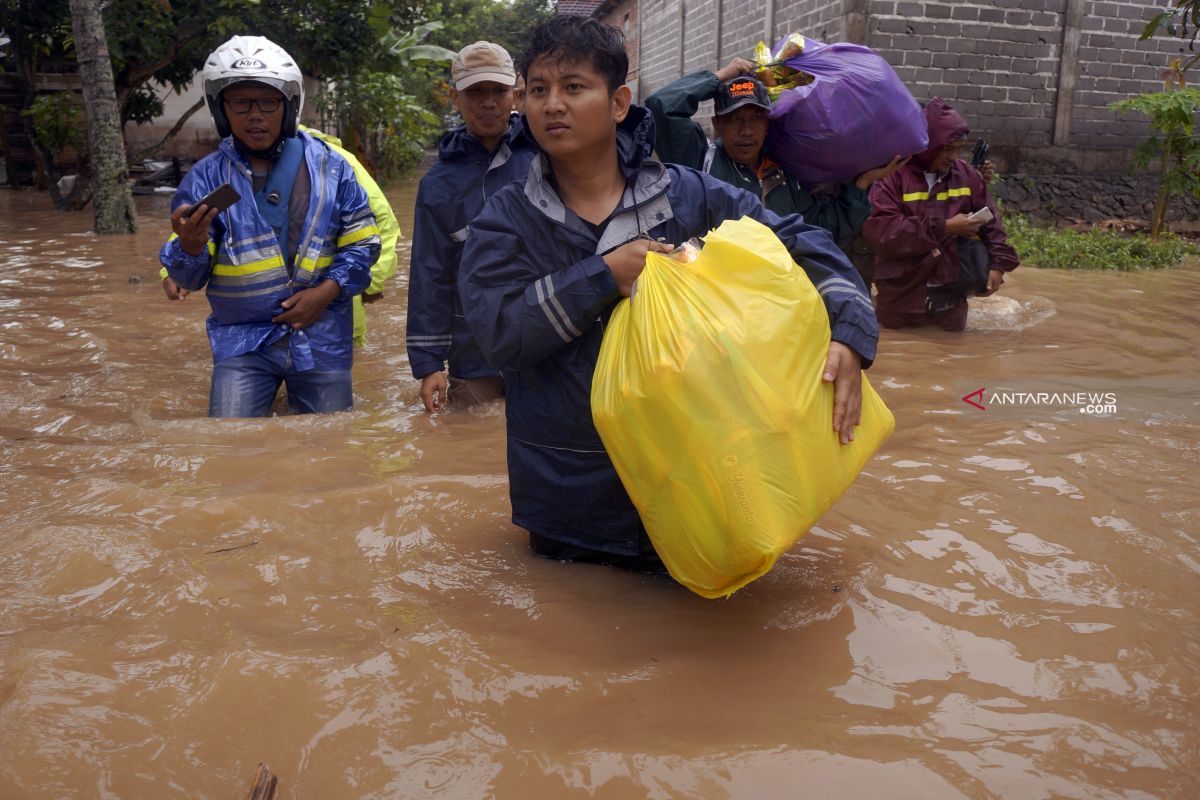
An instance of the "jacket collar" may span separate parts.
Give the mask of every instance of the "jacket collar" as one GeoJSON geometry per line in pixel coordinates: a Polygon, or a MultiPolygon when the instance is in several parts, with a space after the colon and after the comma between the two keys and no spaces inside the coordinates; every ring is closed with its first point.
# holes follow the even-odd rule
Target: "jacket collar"
{"type": "MultiPolygon", "coordinates": [[[[489,154],[478,139],[466,130],[465,125],[461,125],[444,135],[439,144],[439,159],[449,161],[489,156],[489,154]]],[[[529,134],[524,123],[524,117],[515,114],[510,116],[508,130],[501,139],[499,147],[503,149],[506,145],[510,152],[523,149],[537,149],[536,143],[529,134]]]]}

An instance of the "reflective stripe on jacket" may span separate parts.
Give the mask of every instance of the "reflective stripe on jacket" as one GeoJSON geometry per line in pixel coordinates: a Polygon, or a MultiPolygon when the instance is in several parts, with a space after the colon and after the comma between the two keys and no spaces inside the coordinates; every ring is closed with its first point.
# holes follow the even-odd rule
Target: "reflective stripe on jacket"
{"type": "Polygon", "coordinates": [[[346,161],[309,135],[300,132],[311,186],[309,206],[292,269],[286,265],[276,235],[255,205],[250,167],[237,151],[231,136],[222,141],[218,151],[197,162],[184,178],[173,198],[172,210],[184,203],[192,204],[223,183],[229,182],[242,198],[214,219],[207,253],[193,257],[182,250],[174,234],[161,249],[160,261],[177,284],[192,291],[205,287],[211,311],[207,326],[215,362],[259,349],[290,334],[291,357],[298,369],[348,369],[352,361],[352,328],[351,299],[370,284],[370,266],[379,255],[379,234],[364,192],[346,161]],[[342,291],[311,326],[293,333],[288,325],[270,321],[284,311],[280,302],[298,291],[318,285],[327,278],[334,280],[342,291]]]}

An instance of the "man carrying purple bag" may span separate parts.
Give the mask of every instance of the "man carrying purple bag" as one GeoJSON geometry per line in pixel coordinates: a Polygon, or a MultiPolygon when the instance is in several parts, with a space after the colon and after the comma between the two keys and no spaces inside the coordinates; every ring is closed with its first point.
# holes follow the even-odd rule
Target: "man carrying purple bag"
{"type": "Polygon", "coordinates": [[[897,158],[885,167],[864,172],[853,180],[838,184],[833,192],[810,193],[790,171],[776,162],[763,147],[768,137],[768,116],[772,108],[765,86],[752,76],[756,64],[746,59],[736,58],[718,72],[701,71],[684,76],[651,95],[645,103],[655,120],[655,148],[662,161],[691,167],[757,195],[765,207],[781,216],[799,212],[806,222],[829,230],[836,241],[842,242],[857,234],[871,210],[867,194],[871,183],[892,173],[903,161],[897,158]],[[699,124],[692,120],[701,102],[714,99],[713,128],[718,141],[710,142],[699,124]]]}

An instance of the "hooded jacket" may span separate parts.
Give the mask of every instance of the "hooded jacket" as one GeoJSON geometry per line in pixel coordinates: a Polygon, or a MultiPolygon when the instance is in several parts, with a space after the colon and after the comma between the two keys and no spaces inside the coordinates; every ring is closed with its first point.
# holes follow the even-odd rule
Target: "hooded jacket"
{"type": "Polygon", "coordinates": [[[548,177],[550,166],[544,154],[535,159],[524,184],[509,185],[494,196],[472,224],[458,284],[468,322],[485,356],[503,372],[506,386],[509,481],[514,523],[542,537],[616,555],[637,556],[641,522],[593,426],[590,405],[591,384],[605,324],[621,295],[601,255],[641,235],[676,243],[706,234],[726,219],[751,216],[772,228],[813,281],[829,310],[833,338],[854,348],[868,365],[875,355],[877,325],[864,285],[826,230],[806,224],[797,215],[782,218],[763,208],[757,197],[692,169],[648,160],[653,141],[653,120],[645,110],[634,105],[618,129],[618,156],[628,184],[621,201],[599,238],[558,196],[548,177]]]}
{"type": "Polygon", "coordinates": [[[654,116],[656,135],[655,150],[662,161],[692,167],[759,196],[764,206],[779,215],[798,213],[809,223],[829,230],[836,241],[842,242],[858,234],[871,209],[867,192],[852,183],[835,184],[836,194],[813,194],[806,190],[795,177],[779,166],[772,166],[760,177],[755,170],[738,164],[728,155],[721,143],[709,141],[700,125],[692,120],[700,103],[716,96],[721,84],[715,73],[706,70],[683,76],[654,93],[646,101],[646,106],[654,116]]]}
{"type": "Polygon", "coordinates": [[[378,257],[381,240],[364,192],[346,161],[316,139],[300,132],[311,189],[306,223],[299,236],[294,266],[288,268],[275,233],[256,207],[250,167],[235,147],[232,136],[224,138],[217,151],[195,163],[173,196],[172,211],[184,203],[192,204],[223,183],[229,182],[242,198],[215,217],[206,252],[193,256],[184,251],[174,233],[160,251],[160,261],[176,284],[193,292],[205,286],[211,312],[206,325],[215,362],[252,352],[289,335],[290,356],[298,371],[350,369],[352,362],[352,298],[371,284],[370,266],[378,257]],[[299,331],[270,320],[284,311],[280,302],[299,291],[319,285],[327,278],[335,281],[342,290],[312,325],[299,331]]]}
{"type": "Polygon", "coordinates": [[[414,214],[414,229],[410,268],[406,346],[411,369],[417,380],[444,369],[448,359],[450,375],[457,378],[475,378],[495,375],[498,371],[487,362],[467,327],[456,284],[469,226],[490,196],[508,184],[525,178],[537,147],[517,116],[511,118],[507,133],[494,153],[488,153],[478,139],[461,126],[441,139],[438,160],[420,181],[414,214]]]}
{"type": "Polygon", "coordinates": [[[957,237],[945,232],[946,220],[960,213],[969,213],[987,207],[992,211],[995,220],[982,227],[980,237],[988,249],[989,269],[1007,272],[1019,267],[1019,258],[1007,241],[1000,215],[979,172],[965,160],[955,160],[947,172],[936,177],[931,186],[926,171],[946,144],[967,134],[968,128],[963,118],[941,98],[933,98],[925,107],[924,112],[929,128],[929,148],[886,179],[874,183],[870,195],[873,209],[863,228],[863,235],[875,250],[875,280],[880,289],[880,313],[884,313],[884,304],[900,304],[899,312],[924,313],[925,285],[939,285],[956,282],[959,272],[957,237]],[[905,288],[899,296],[889,288],[900,284],[905,288]]]}

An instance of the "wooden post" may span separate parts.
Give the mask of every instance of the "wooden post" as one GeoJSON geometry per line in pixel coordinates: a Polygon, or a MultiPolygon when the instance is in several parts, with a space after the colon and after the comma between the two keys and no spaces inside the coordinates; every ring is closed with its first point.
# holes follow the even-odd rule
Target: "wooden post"
{"type": "Polygon", "coordinates": [[[246,800],[275,800],[278,780],[265,763],[260,762],[254,778],[254,781],[246,800]]]}
{"type": "Polygon", "coordinates": [[[1052,143],[1057,146],[1066,146],[1069,142],[1072,106],[1077,77],[1080,45],[1084,12],[1084,0],[1068,0],[1064,18],[1063,38],[1060,56],[1058,89],[1056,95],[1056,109],[1052,143]]]}

